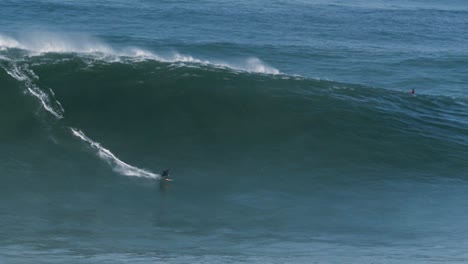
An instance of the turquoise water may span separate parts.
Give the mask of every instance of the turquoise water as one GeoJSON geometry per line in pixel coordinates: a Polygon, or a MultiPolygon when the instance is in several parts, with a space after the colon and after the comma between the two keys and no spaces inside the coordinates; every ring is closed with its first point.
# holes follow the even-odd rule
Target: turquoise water
{"type": "Polygon", "coordinates": [[[468,133],[468,98],[466,92],[468,57],[467,24],[468,5],[461,1],[397,1],[390,4],[382,1],[196,1],[67,1],[6,1],[0,4],[0,261],[7,263],[426,263],[431,262],[464,263],[468,260],[467,249],[468,133]],[[174,181],[161,185],[159,172],[170,167],[174,181]]]}

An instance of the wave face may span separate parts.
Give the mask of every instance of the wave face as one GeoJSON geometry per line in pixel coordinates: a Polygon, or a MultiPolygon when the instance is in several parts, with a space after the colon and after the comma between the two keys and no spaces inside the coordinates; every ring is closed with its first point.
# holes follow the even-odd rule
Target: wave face
{"type": "MultiPolygon", "coordinates": [[[[68,126],[75,135],[105,157],[107,152],[82,132],[87,130],[109,145],[115,144],[131,154],[134,161],[163,152],[165,156],[183,152],[188,161],[204,163],[214,160],[245,160],[244,169],[251,170],[275,165],[279,171],[293,164],[301,171],[308,174],[310,170],[327,169],[337,163],[344,169],[349,166],[353,170],[372,168],[405,168],[422,173],[461,176],[460,172],[465,169],[467,138],[466,99],[418,95],[348,84],[283,75],[262,75],[206,64],[150,60],[138,61],[130,60],[108,61],[77,54],[46,54],[15,61],[2,59],[3,76],[1,85],[14,92],[14,85],[37,100],[24,108],[30,111],[38,104],[64,126],[68,126]]],[[[121,162],[112,156],[108,156],[116,165],[121,162]]]]}
{"type": "MultiPolygon", "coordinates": [[[[279,259],[283,262],[307,262],[307,257],[286,258],[280,254],[286,251],[298,256],[309,256],[311,244],[320,251],[337,244],[337,254],[342,254],[340,245],[351,246],[362,243],[385,243],[379,230],[388,230],[390,236],[403,243],[406,239],[409,224],[415,239],[428,236],[427,227],[447,235],[445,214],[462,211],[459,203],[445,208],[443,197],[462,197],[463,189],[468,163],[468,102],[466,98],[414,94],[359,85],[282,74],[278,71],[254,70],[201,60],[163,59],[155,55],[127,54],[112,48],[100,50],[75,49],[31,50],[20,41],[3,39],[4,50],[0,51],[1,133],[0,167],[4,174],[0,197],[13,203],[1,203],[2,209],[22,208],[1,221],[7,226],[18,222],[44,235],[31,234],[27,228],[0,234],[7,260],[17,259],[16,254],[26,251],[31,255],[55,252],[65,258],[78,261],[83,253],[91,261],[107,263],[117,257],[120,261],[169,262],[243,262],[274,263],[279,259]],[[175,181],[169,186],[164,184],[154,187],[159,172],[166,168],[173,169],[175,181]],[[430,194],[437,206],[425,206],[423,197],[430,194]],[[425,215],[434,215],[436,222],[414,213],[414,206],[425,215]],[[400,207],[408,218],[402,222],[400,215],[390,209],[400,207]],[[109,245],[109,239],[133,242],[109,245]],[[15,237],[31,241],[31,248],[15,237]],[[148,254],[156,246],[162,253],[148,254]]],[[[386,248],[372,248],[372,252],[386,253],[386,248]]],[[[362,248],[353,254],[371,254],[362,248]]],[[[260,60],[253,59],[255,65],[263,65],[260,60]]]]}

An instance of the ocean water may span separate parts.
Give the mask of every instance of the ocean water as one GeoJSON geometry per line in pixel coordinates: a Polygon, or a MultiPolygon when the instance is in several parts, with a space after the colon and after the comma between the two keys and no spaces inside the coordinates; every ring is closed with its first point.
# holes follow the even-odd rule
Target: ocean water
{"type": "Polygon", "coordinates": [[[235,1],[63,0],[1,0],[0,5],[0,263],[440,263],[468,263],[468,3],[464,1],[393,1],[347,0],[235,1]],[[174,182],[160,182],[160,171],[170,167],[174,182]]]}

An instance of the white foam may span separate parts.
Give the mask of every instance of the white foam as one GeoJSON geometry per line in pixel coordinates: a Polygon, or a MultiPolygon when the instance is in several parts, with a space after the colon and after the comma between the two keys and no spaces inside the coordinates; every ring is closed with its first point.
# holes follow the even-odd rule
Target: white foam
{"type": "Polygon", "coordinates": [[[250,72],[269,74],[280,74],[280,71],[266,64],[258,58],[252,57],[244,59],[243,62],[237,63],[218,61],[212,61],[193,57],[193,56],[182,54],[175,52],[168,54],[162,55],[137,47],[114,48],[97,38],[89,36],[85,34],[68,33],[36,32],[22,33],[16,38],[4,35],[0,35],[0,49],[15,48],[22,49],[28,51],[32,56],[47,53],[75,53],[91,55],[99,59],[103,59],[113,61],[118,61],[123,58],[139,61],[146,60],[153,60],[171,63],[186,63],[199,64],[250,72]]]}
{"type": "Polygon", "coordinates": [[[43,107],[50,113],[59,119],[63,118],[64,109],[61,105],[57,100],[51,100],[48,94],[43,91],[37,86],[33,82],[27,73],[29,72],[32,76],[32,78],[39,78],[32,71],[26,68],[26,70],[21,70],[16,64],[12,64],[10,67],[0,66],[11,76],[17,80],[24,83],[29,93],[39,99],[43,107]]]}
{"type": "Polygon", "coordinates": [[[112,152],[105,148],[100,145],[99,143],[92,140],[86,136],[83,132],[79,130],[74,128],[70,128],[73,134],[74,135],[90,145],[93,149],[97,151],[97,155],[103,160],[107,162],[108,164],[112,166],[113,170],[123,175],[130,176],[144,177],[148,178],[159,179],[160,175],[151,172],[146,170],[135,167],[124,162],[115,156],[112,152]]]}

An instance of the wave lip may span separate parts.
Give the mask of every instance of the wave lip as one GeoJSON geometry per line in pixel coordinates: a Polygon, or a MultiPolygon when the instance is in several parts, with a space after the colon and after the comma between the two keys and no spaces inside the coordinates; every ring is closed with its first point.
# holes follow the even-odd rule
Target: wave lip
{"type": "Polygon", "coordinates": [[[146,60],[152,60],[170,63],[188,63],[206,65],[222,68],[258,73],[269,74],[282,74],[279,70],[268,65],[258,58],[254,57],[243,59],[243,62],[237,63],[196,58],[190,55],[182,54],[175,52],[169,54],[161,55],[151,51],[136,47],[115,48],[108,44],[94,37],[83,34],[72,33],[63,34],[44,32],[32,32],[34,33],[23,34],[16,38],[0,34],[0,50],[15,48],[28,51],[32,55],[40,55],[46,53],[74,53],[90,55],[99,59],[115,61],[128,60],[128,59],[137,61],[146,60]]]}

